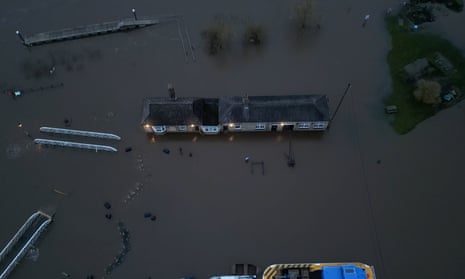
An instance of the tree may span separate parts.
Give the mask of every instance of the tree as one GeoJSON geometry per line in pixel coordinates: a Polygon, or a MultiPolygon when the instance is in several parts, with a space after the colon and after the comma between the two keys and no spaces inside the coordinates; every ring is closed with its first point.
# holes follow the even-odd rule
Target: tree
{"type": "Polygon", "coordinates": [[[202,32],[202,35],[206,41],[209,54],[214,55],[218,53],[225,48],[230,35],[229,31],[225,25],[224,21],[220,20],[215,20],[206,30],[202,32]]]}
{"type": "Polygon", "coordinates": [[[417,88],[413,93],[413,94],[418,101],[421,101],[426,104],[437,104],[441,103],[440,92],[441,94],[441,86],[438,82],[421,79],[417,81],[417,88]]]}
{"type": "Polygon", "coordinates": [[[295,6],[295,10],[297,21],[300,26],[302,29],[306,29],[307,25],[308,18],[312,15],[313,7],[312,0],[299,0],[299,2],[297,2],[295,6]]]}

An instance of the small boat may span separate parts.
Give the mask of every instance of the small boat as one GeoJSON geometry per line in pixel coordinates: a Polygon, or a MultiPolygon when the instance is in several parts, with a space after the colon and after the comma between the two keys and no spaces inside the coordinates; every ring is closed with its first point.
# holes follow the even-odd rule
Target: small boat
{"type": "Polygon", "coordinates": [[[263,273],[263,279],[376,279],[374,267],[366,264],[355,262],[345,262],[343,263],[306,263],[284,264],[275,264],[267,267],[263,273]]]}

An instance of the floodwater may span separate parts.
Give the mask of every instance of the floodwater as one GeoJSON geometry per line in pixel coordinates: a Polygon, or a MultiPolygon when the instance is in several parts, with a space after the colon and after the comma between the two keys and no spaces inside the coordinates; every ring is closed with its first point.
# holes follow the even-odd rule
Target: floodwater
{"type": "MultiPolygon", "coordinates": [[[[17,101],[1,94],[0,173],[2,180],[0,190],[0,246],[5,245],[19,227],[35,210],[45,207],[56,208],[55,220],[38,243],[40,254],[36,261],[24,260],[10,278],[60,278],[63,271],[78,279],[93,273],[98,279],[122,248],[117,222],[121,219],[130,232],[131,249],[124,262],[111,273],[111,278],[178,278],[189,274],[199,278],[229,273],[233,263],[252,263],[264,268],[272,263],[358,261],[375,265],[378,278],[460,278],[465,264],[464,178],[462,170],[465,162],[465,115],[463,103],[449,109],[422,123],[412,132],[403,136],[395,134],[384,115],[382,100],[389,92],[390,86],[386,56],[391,44],[382,17],[386,8],[398,9],[400,2],[387,0],[315,1],[314,20],[319,22],[321,30],[313,29],[300,37],[291,29],[292,2],[276,0],[236,1],[146,1],[23,0],[2,2],[0,12],[0,90],[13,87],[32,88],[63,82],[64,87],[24,95],[17,101]],[[199,96],[289,94],[327,94],[333,111],[348,82],[352,86],[330,130],[322,136],[300,134],[292,136],[296,167],[288,169],[284,155],[288,150],[288,137],[284,134],[248,135],[205,137],[195,135],[148,138],[139,127],[141,100],[147,96],[166,96],[168,82],[174,83],[178,96],[199,96]],[[186,63],[176,24],[164,24],[130,32],[28,48],[23,47],[14,33],[17,29],[26,34],[129,17],[131,8],[136,8],[138,16],[183,13],[198,61],[186,63]],[[97,141],[117,147],[121,151],[115,154],[37,147],[24,132],[38,138],[40,125],[63,127],[63,118],[72,119],[72,128],[113,132],[124,138],[120,143],[97,141]],[[236,40],[225,55],[213,59],[204,53],[200,34],[216,16],[228,23],[236,40]],[[267,28],[267,42],[261,51],[245,51],[237,42],[246,21],[260,22],[267,28]],[[244,162],[244,155],[265,163],[265,176],[244,162]],[[104,201],[111,202],[112,221],[105,219],[104,201]],[[156,222],[144,218],[145,211],[156,214],[156,222]],[[361,26],[365,14],[372,15],[366,27],[361,26]],[[142,188],[131,200],[126,198],[137,187],[142,188]],[[168,155],[162,152],[165,147],[172,151],[168,155]],[[133,152],[123,152],[130,145],[133,152]],[[67,196],[56,193],[54,189],[64,192],[67,196]],[[54,74],[48,72],[54,65],[54,74]]],[[[428,28],[445,36],[465,52],[463,28],[465,13],[450,13],[428,28]]]]}

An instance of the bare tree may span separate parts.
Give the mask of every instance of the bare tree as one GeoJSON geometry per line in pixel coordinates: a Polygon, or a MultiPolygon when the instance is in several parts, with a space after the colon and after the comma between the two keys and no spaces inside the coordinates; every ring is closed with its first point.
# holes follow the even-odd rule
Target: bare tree
{"type": "Polygon", "coordinates": [[[206,41],[207,47],[210,55],[215,55],[221,51],[225,48],[230,36],[230,33],[226,25],[223,20],[215,20],[207,29],[202,32],[202,35],[206,41]]]}
{"type": "Polygon", "coordinates": [[[297,21],[299,25],[302,29],[306,29],[308,25],[308,20],[311,16],[313,11],[313,5],[312,0],[300,0],[296,3],[295,8],[295,13],[297,21]]]}
{"type": "Polygon", "coordinates": [[[437,104],[441,103],[440,92],[441,94],[441,86],[438,82],[421,79],[417,81],[417,88],[413,93],[415,97],[418,101],[421,101],[426,104],[437,104]]]}

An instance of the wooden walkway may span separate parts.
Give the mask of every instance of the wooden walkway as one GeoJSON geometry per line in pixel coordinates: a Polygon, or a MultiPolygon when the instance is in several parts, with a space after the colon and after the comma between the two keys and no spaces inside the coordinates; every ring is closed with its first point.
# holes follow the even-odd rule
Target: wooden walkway
{"type": "Polygon", "coordinates": [[[124,19],[120,21],[114,21],[102,23],[63,29],[49,32],[39,33],[29,36],[24,37],[23,43],[28,46],[32,46],[42,44],[87,37],[123,31],[127,31],[132,29],[141,28],[159,23],[159,19],[141,19],[137,20],[133,19],[124,19]]]}

